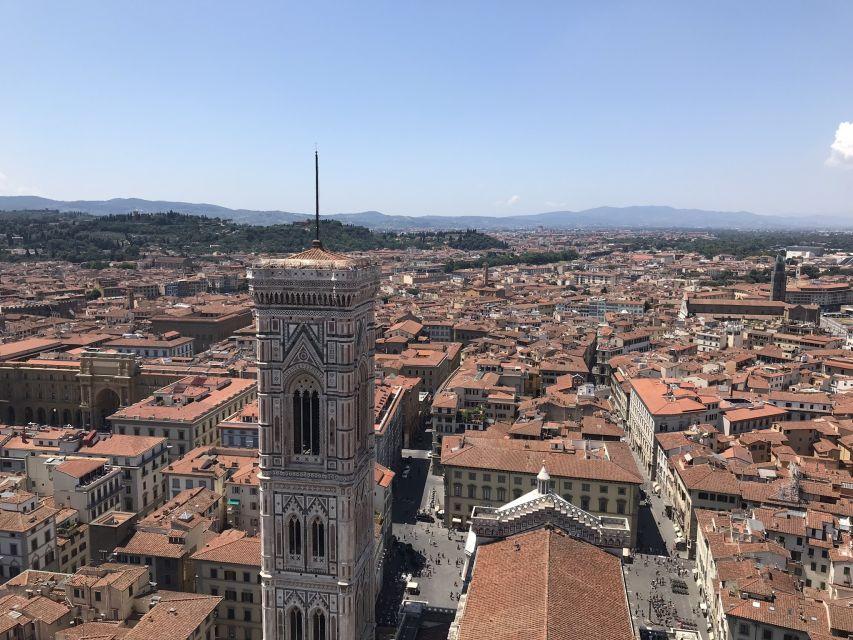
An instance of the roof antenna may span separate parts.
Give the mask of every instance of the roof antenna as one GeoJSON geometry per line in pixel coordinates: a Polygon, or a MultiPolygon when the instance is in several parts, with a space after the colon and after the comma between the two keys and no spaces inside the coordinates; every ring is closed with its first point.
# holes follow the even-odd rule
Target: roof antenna
{"type": "Polygon", "coordinates": [[[313,247],[318,248],[322,248],[322,244],[320,240],[319,193],[319,169],[318,150],[315,143],[315,238],[312,244],[313,247]]]}

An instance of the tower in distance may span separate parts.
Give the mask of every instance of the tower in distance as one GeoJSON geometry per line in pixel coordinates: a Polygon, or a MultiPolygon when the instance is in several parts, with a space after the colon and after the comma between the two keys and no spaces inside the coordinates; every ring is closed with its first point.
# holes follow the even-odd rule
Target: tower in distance
{"type": "Polygon", "coordinates": [[[773,269],[771,273],[771,301],[785,301],[786,291],[786,270],[785,257],[779,253],[776,257],[773,269]]]}

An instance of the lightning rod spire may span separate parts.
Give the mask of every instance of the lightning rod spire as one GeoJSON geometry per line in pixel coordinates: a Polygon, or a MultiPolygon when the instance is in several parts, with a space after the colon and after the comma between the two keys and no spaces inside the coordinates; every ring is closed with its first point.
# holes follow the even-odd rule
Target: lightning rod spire
{"type": "Polygon", "coordinates": [[[322,248],[322,243],[320,239],[319,187],[319,168],[318,151],[315,146],[315,238],[312,244],[313,247],[322,248]]]}

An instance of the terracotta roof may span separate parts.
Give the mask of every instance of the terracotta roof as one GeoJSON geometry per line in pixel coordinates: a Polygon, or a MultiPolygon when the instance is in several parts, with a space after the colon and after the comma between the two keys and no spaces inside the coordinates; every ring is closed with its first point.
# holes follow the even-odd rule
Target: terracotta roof
{"type": "Polygon", "coordinates": [[[684,413],[703,411],[707,408],[700,402],[697,394],[689,390],[678,388],[673,389],[668,385],[657,379],[645,378],[636,378],[631,381],[632,387],[648,410],[652,415],[678,415],[684,413]]]}
{"type": "Polygon", "coordinates": [[[119,640],[129,633],[131,629],[125,626],[123,622],[86,622],[75,626],[67,628],[58,632],[56,636],[57,640],[119,640]]]}
{"type": "Polygon", "coordinates": [[[394,477],[395,477],[395,473],[389,469],[378,463],[374,463],[374,483],[385,488],[390,487],[394,477]]]}
{"type": "Polygon", "coordinates": [[[125,546],[115,548],[116,553],[124,553],[134,555],[142,555],[156,557],[177,559],[182,557],[185,552],[184,544],[169,543],[169,535],[165,533],[138,531],[131,538],[125,546]]]}
{"type": "Polygon", "coordinates": [[[87,458],[85,459],[74,459],[63,462],[56,467],[56,471],[60,472],[75,478],[80,478],[103,467],[109,460],[101,458],[87,458]]]}
{"type": "Polygon", "coordinates": [[[441,464],[452,467],[475,468],[536,474],[545,463],[552,477],[573,478],[639,484],[643,481],[626,443],[608,442],[600,445],[595,454],[579,451],[555,451],[550,448],[553,443],[521,440],[505,440],[492,437],[479,437],[465,436],[463,445],[460,436],[445,436],[442,443],[441,464]]]}
{"type": "Polygon", "coordinates": [[[260,568],[261,562],[261,545],[260,538],[256,536],[249,536],[245,532],[233,529],[224,532],[207,542],[205,546],[192,556],[193,560],[242,565],[260,568]]]}
{"type": "Polygon", "coordinates": [[[483,546],[478,550],[473,578],[469,587],[459,630],[459,640],[517,640],[521,638],[528,640],[624,640],[634,637],[619,559],[591,544],[577,540],[558,530],[542,528],[483,546]]]}
{"type": "Polygon", "coordinates": [[[184,599],[170,599],[157,604],[141,618],[138,624],[125,636],[126,640],[149,640],[153,638],[160,640],[185,640],[193,635],[196,629],[203,625],[207,617],[211,615],[223,598],[211,596],[184,594],[184,599]]]}
{"type": "Polygon", "coordinates": [[[27,513],[18,512],[12,511],[0,510],[0,531],[8,531],[21,532],[28,531],[39,526],[45,521],[52,517],[57,513],[57,509],[42,505],[27,513]]]}
{"type": "Polygon", "coordinates": [[[108,437],[103,438],[90,446],[81,447],[78,452],[95,455],[110,455],[126,457],[133,457],[141,455],[167,440],[163,437],[141,436],[113,434],[108,437]]]}
{"type": "Polygon", "coordinates": [[[259,267],[308,268],[312,267],[348,269],[356,267],[363,261],[343,254],[330,251],[323,247],[313,247],[304,251],[290,255],[286,258],[271,259],[261,261],[259,267]]]}

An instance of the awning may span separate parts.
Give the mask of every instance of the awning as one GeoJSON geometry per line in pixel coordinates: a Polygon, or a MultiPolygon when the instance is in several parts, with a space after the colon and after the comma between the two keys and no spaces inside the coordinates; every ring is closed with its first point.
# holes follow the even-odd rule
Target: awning
{"type": "Polygon", "coordinates": [[[239,506],[240,504],[240,500],[238,499],[233,498],[229,498],[227,504],[233,506],[239,506]]]}
{"type": "Polygon", "coordinates": [[[656,481],[652,486],[654,491],[658,492],[659,490],[660,492],[660,486],[656,481]]]}

